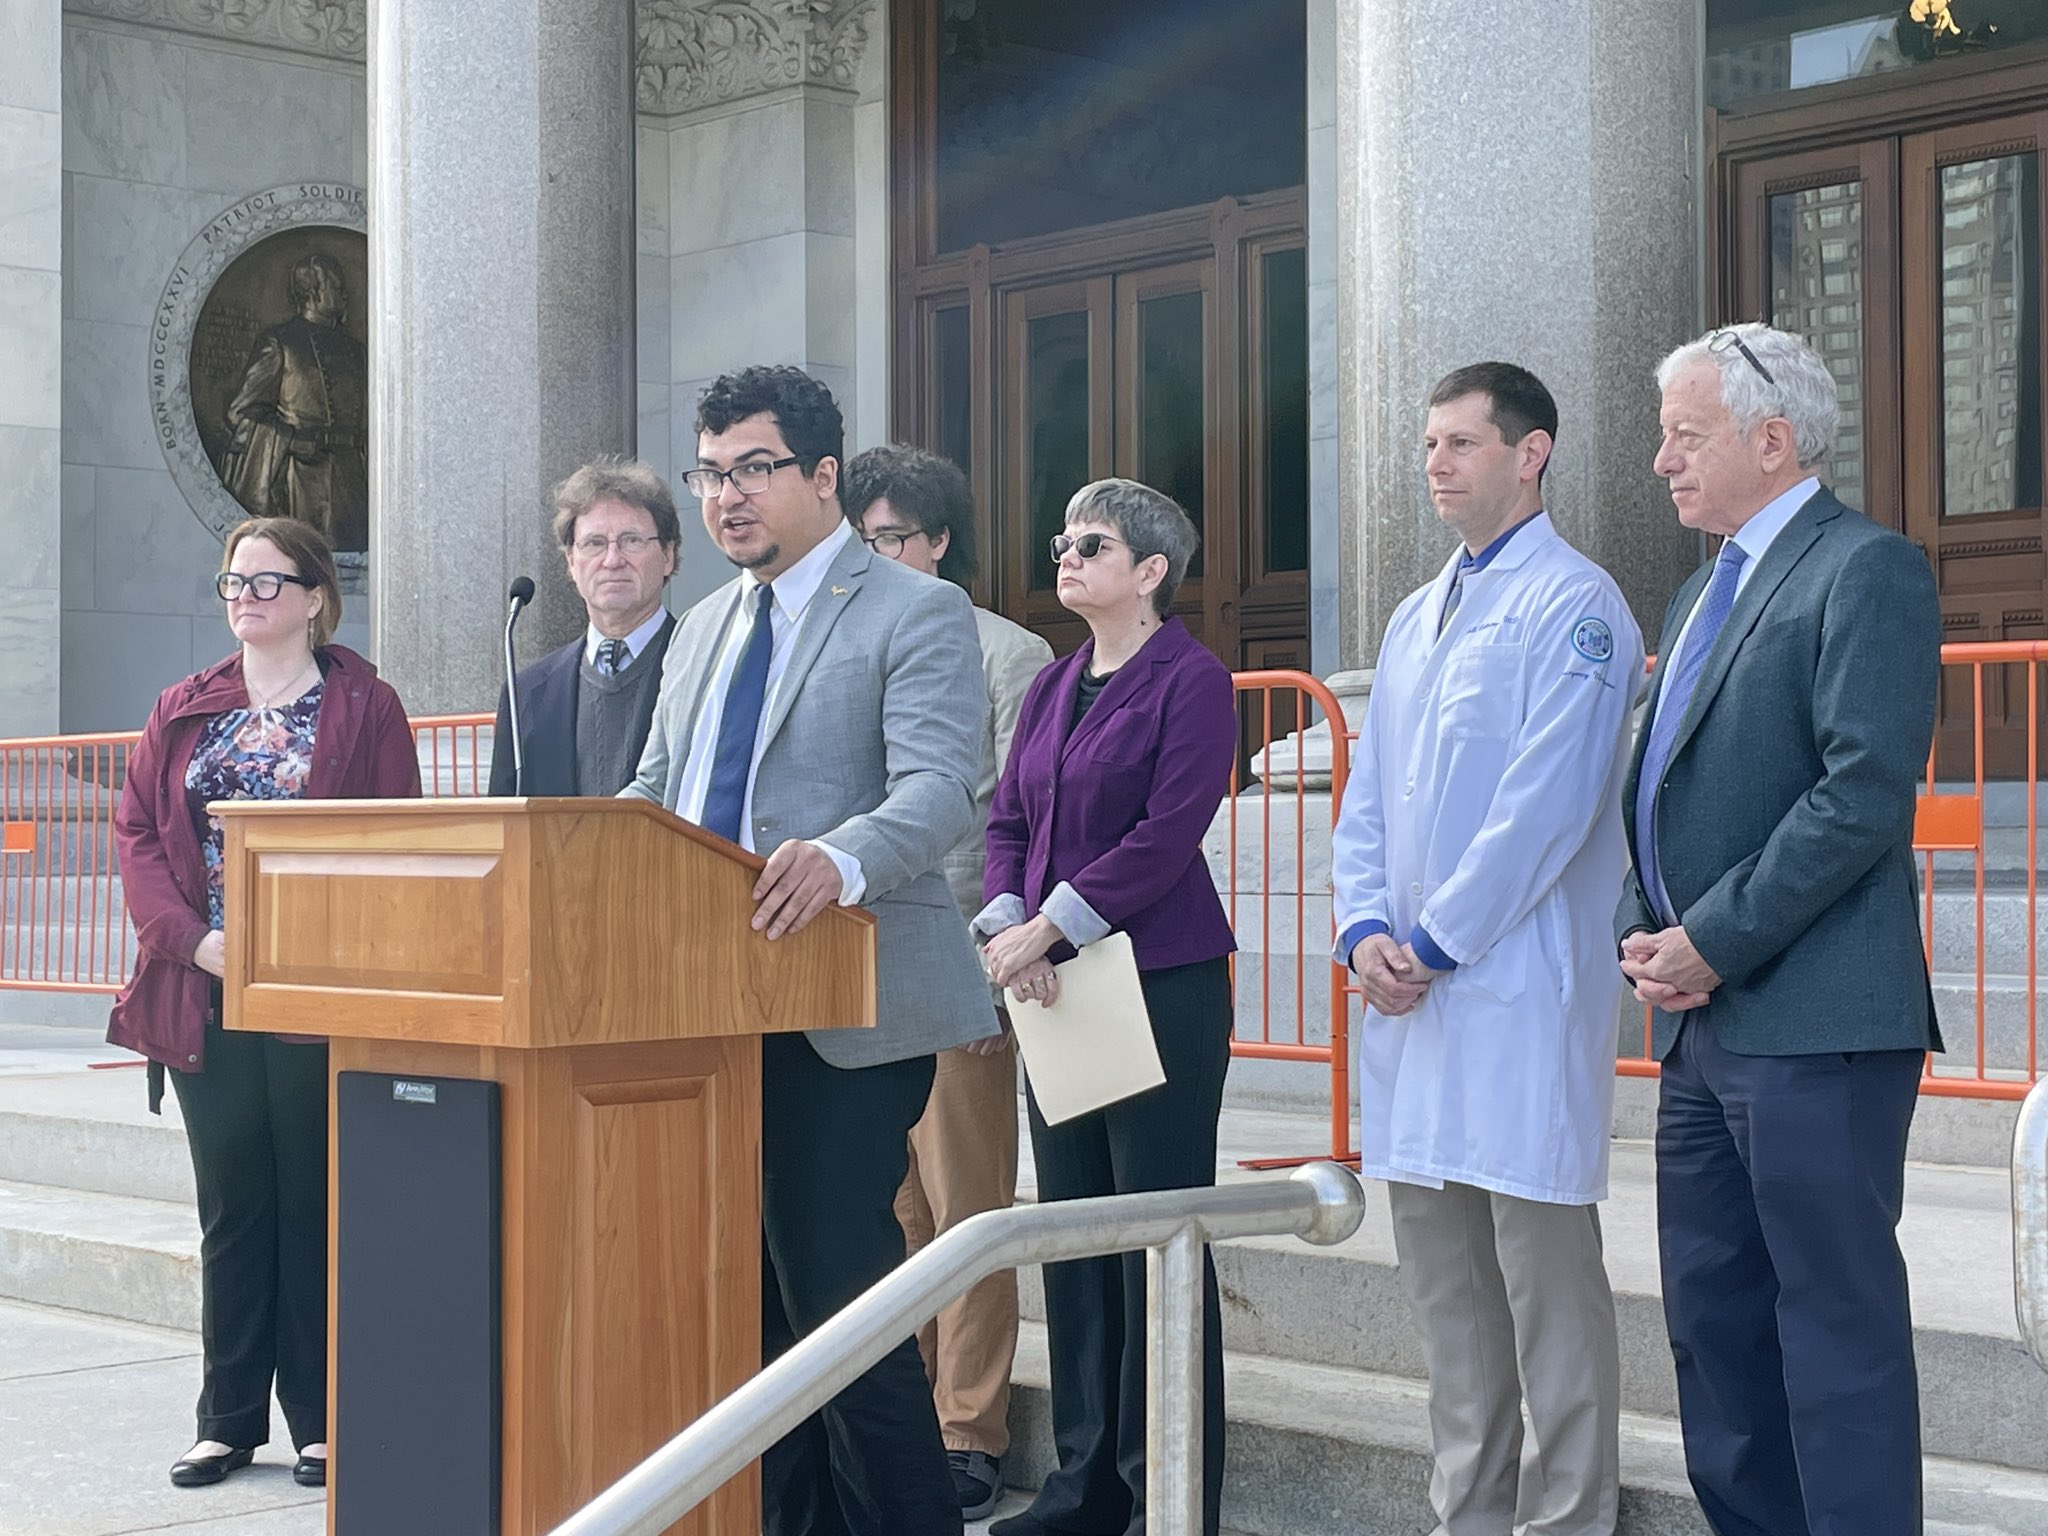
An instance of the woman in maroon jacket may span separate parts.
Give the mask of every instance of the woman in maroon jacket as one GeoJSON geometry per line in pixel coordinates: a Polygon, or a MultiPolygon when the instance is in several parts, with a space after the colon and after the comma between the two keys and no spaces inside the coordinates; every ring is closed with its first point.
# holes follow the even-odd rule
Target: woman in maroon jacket
{"type": "MultiPolygon", "coordinates": [[[[1092,638],[1075,654],[1044,669],[1027,693],[988,821],[983,910],[975,920],[992,978],[1028,1000],[1057,996],[1052,962],[1115,931],[1129,935],[1166,1082],[1144,1094],[1049,1127],[1032,1096],[1028,1112],[1040,1200],[1056,1200],[1212,1184],[1218,1123],[1234,1016],[1227,960],[1235,944],[1200,845],[1227,789],[1237,738],[1233,682],[1224,666],[1166,611],[1199,539],[1187,515],[1165,494],[1128,480],[1103,480],[1076,492],[1053,544],[1059,601],[1088,621],[1092,638]]],[[[1027,1512],[994,1524],[996,1536],[1116,1536],[1145,1529],[1145,1262],[1142,1254],[1046,1265],[1044,1279],[1057,1465],[1027,1512]]],[[[1219,1309],[1214,1272],[1205,1259],[1205,1531],[1216,1532],[1224,1433],[1219,1309]]]]}
{"type": "Polygon", "coordinates": [[[272,1380],[300,1455],[293,1473],[302,1485],[323,1485],[326,1468],[327,1051],[323,1044],[222,1031],[219,1018],[223,969],[221,829],[205,806],[224,799],[415,797],[421,792],[414,738],[400,699],[363,657],[329,642],[341,614],[333,554],[319,531],[293,518],[246,521],[229,535],[217,585],[240,650],[162,693],[130,760],[115,822],[119,868],[141,948],[135,974],[114,1005],[107,1038],[150,1059],[151,1110],[159,1110],[164,1068],[169,1068],[192,1154],[202,1235],[204,1380],[198,1406],[198,1443],[170,1469],[178,1487],[219,1482],[268,1441],[272,1380]]]}

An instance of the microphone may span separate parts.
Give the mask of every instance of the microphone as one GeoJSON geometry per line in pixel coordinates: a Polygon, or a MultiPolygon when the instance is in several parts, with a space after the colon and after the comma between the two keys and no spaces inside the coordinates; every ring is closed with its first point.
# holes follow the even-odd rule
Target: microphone
{"type": "Polygon", "coordinates": [[[519,796],[524,794],[524,760],[516,660],[513,638],[514,627],[522,611],[535,595],[535,584],[530,577],[522,575],[511,582],[503,645],[508,705],[508,714],[514,769],[514,795],[519,796]]]}

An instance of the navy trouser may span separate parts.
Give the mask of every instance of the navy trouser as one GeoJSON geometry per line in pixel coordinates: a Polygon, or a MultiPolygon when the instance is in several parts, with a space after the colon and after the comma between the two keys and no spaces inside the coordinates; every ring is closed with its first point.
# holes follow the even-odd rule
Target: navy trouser
{"type": "MultiPolygon", "coordinates": [[[[934,1057],[927,1055],[860,1069],[840,1069],[825,1063],[802,1034],[771,1034],[762,1038],[762,1360],[769,1364],[903,1261],[906,1243],[892,1203],[908,1171],[908,1134],[923,1112],[934,1076],[934,1057]]],[[[963,1524],[916,1338],[908,1337],[762,1457],[765,1536],[959,1536],[963,1524]]]]}
{"type": "MultiPolygon", "coordinates": [[[[1030,1507],[1031,1516],[1049,1530],[1084,1536],[1143,1536],[1145,1529],[1147,1255],[1140,1253],[1048,1264],[1042,1268],[1051,1365],[1051,1416],[1057,1463],[1030,1507]]],[[[1215,1181],[1217,1134],[1233,1021],[1228,962],[1220,959],[1139,973],[1166,1082],[1147,1092],[1053,1126],[1046,1124],[1034,1095],[1027,1098],[1039,1200],[1052,1201],[1213,1185],[1215,1181]]],[[[1204,1354],[1203,1531],[1216,1533],[1226,1453],[1220,1304],[1213,1262],[1205,1248],[1203,1263],[1204,1354]]]]}
{"type": "Polygon", "coordinates": [[[1920,1416],[1906,1270],[1895,1235],[1903,1204],[1904,1157],[1924,1054],[1915,1050],[1762,1057],[1728,1052],[1703,1020],[1686,1023],[1663,1066],[1656,1147],[1660,1246],[1666,1316],[1675,1359],[1687,1463],[1695,1493],[1718,1536],[1917,1536],[1922,1528],[1920,1416]]]}

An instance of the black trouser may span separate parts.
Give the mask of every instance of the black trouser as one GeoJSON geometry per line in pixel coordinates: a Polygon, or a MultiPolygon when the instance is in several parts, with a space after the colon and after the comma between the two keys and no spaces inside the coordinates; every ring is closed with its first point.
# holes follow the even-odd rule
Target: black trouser
{"type": "Polygon", "coordinates": [[[223,1031],[215,1017],[207,1023],[202,1072],[170,1072],[187,1133],[194,1170],[201,1228],[203,1379],[196,1436],[243,1448],[268,1443],[272,1381],[296,1447],[326,1440],[328,1052],[324,1045],[285,1043],[272,1036],[223,1031]]]}
{"type": "MultiPolygon", "coordinates": [[[[1030,1507],[1032,1516],[1053,1530],[1093,1536],[1136,1536],[1145,1529],[1146,1367],[1146,1255],[1139,1253],[1045,1265],[1044,1287],[1051,1370],[1051,1404],[1058,1465],[1030,1507]]],[[[1029,1110],[1039,1201],[1210,1186],[1215,1176],[1217,1129],[1234,1019],[1227,961],[1218,960],[1140,973],[1166,1082],[1155,1090],[1054,1126],[1047,1126],[1032,1095],[1029,1110]]],[[[1204,1532],[1217,1532],[1224,1459],[1224,1407],[1220,1310],[1213,1262],[1204,1250],[1204,1532]]]]}
{"type": "MultiPolygon", "coordinates": [[[[838,1069],[824,1062],[801,1034],[779,1034],[762,1039],[762,1359],[770,1363],[904,1260],[906,1243],[892,1203],[908,1172],[908,1133],[922,1115],[934,1075],[934,1058],[928,1055],[861,1069],[838,1069]]],[[[764,1536],[960,1536],[962,1523],[929,1386],[914,1338],[907,1339],[762,1456],[764,1536]]]]}
{"type": "Polygon", "coordinates": [[[1689,1473],[1702,1509],[1720,1536],[1909,1536],[1922,1530],[1920,1410],[1906,1269],[1897,1241],[1907,1144],[1924,1056],[1917,1049],[1758,1058],[1728,1051],[1704,1022],[1687,1021],[1663,1065],[1656,1144],[1659,1229],[1665,1309],[1676,1364],[1680,1414],[1689,1473]]]}

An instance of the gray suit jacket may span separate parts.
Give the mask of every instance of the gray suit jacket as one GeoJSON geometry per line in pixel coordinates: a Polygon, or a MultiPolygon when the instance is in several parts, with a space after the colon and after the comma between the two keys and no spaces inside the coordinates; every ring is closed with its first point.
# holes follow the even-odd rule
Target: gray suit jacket
{"type": "MultiPolygon", "coordinates": [[[[943,858],[971,827],[988,705],[972,607],[964,591],[872,553],[854,539],[836,556],[791,641],[794,649],[768,706],[751,807],[753,845],[765,855],[788,839],[821,839],[858,860],[866,880],[862,903],[877,917],[878,989],[876,1028],[811,1030],[806,1036],[827,1063],[851,1069],[927,1054],[993,1034],[998,1027],[979,960],[940,869],[943,858]]],[[[674,809],[700,708],[743,588],[737,578],[684,613],[666,653],[660,696],[634,784],[624,790],[674,809]]]]}
{"type": "MultiPolygon", "coordinates": [[[[1657,855],[1673,907],[1700,953],[1723,979],[1704,1007],[1686,1015],[1655,1014],[1652,1047],[1660,1059],[1672,1048],[1682,1019],[1711,1028],[1725,1048],[1746,1055],[1795,1055],[1887,1049],[1940,1049],[1915,902],[1917,883],[1911,848],[1917,782],[1925,767],[1934,726],[1941,632],[1937,595],[1926,558],[1910,541],[1879,528],[1822,488],[1787,523],[1748,578],[1700,674],[1655,803],[1657,855]]],[[[1637,849],[1635,808],[1643,755],[1664,680],[1661,658],[1623,801],[1632,862],[1637,849]]],[[[1711,571],[1707,565],[1683,585],[1666,612],[1658,654],[1667,659],[1711,571]]],[[[1660,927],[1633,866],[1617,916],[1616,935],[1660,927]]]]}

